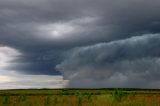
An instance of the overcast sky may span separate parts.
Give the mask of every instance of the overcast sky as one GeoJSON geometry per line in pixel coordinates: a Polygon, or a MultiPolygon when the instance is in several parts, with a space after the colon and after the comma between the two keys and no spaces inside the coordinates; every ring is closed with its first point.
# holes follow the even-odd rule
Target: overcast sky
{"type": "Polygon", "coordinates": [[[160,88],[160,19],[160,0],[0,0],[0,89],[31,88],[60,88],[65,87],[92,88],[117,87],[152,88],[160,88]]]}

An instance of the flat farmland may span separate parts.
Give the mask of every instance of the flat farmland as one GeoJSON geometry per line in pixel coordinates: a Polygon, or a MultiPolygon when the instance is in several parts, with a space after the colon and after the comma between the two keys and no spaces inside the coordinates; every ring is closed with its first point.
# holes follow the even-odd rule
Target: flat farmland
{"type": "Polygon", "coordinates": [[[0,90],[0,106],[160,106],[160,90],[156,89],[126,89],[122,88],[120,89],[39,89],[19,90],[0,90]]]}

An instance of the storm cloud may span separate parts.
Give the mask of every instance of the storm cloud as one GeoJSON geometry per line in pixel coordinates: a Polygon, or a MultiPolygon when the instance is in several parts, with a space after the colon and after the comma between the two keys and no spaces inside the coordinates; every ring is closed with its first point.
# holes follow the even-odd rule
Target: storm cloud
{"type": "MultiPolygon", "coordinates": [[[[66,59],[61,64],[57,65],[57,69],[61,71],[64,74],[62,74],[66,79],[70,80],[69,87],[145,87],[152,87],[153,82],[159,82],[160,78],[158,77],[160,74],[159,70],[160,68],[160,50],[158,49],[160,45],[160,34],[144,34],[146,35],[132,37],[127,39],[114,41],[106,43],[100,43],[95,45],[84,47],[77,48],[71,51],[70,52],[66,59]]],[[[156,86],[155,84],[154,87],[156,86]]]]}
{"type": "MultiPolygon", "coordinates": [[[[158,11],[160,10],[160,1],[158,0],[105,0],[39,0],[7,0],[3,1],[0,1],[0,49],[9,48],[18,53],[16,56],[12,56],[10,61],[4,60],[5,55],[0,51],[0,54],[3,59],[0,59],[0,63],[7,64],[3,70],[10,71],[16,71],[17,73],[33,75],[62,75],[69,80],[71,76],[78,81],[82,82],[83,76],[85,82],[88,74],[92,75],[90,71],[92,66],[93,73],[96,72],[94,76],[88,78],[92,81],[95,77],[99,80],[89,85],[82,85],[82,87],[101,87],[105,87],[114,85],[121,86],[131,86],[136,87],[140,86],[142,82],[147,82],[148,79],[151,84],[153,81],[153,76],[157,75],[152,68],[156,66],[158,71],[159,52],[158,48],[159,44],[160,22],[160,15],[158,11]],[[122,83],[110,83],[110,80],[118,80],[113,78],[108,80],[112,75],[119,76],[119,78],[122,83]],[[127,84],[128,78],[134,78],[138,75],[140,85],[135,83],[136,81],[127,84]],[[138,71],[146,72],[145,70],[149,70],[148,78],[144,75],[136,73],[138,71]],[[72,75],[73,68],[76,74],[72,75]],[[78,71],[83,69],[89,71],[78,71]],[[131,72],[134,74],[125,74],[131,72]],[[67,60],[71,63],[66,63],[67,60]],[[107,70],[113,70],[111,71],[105,71],[107,70]],[[121,70],[124,70],[123,74],[121,70]],[[104,81],[100,80],[104,78],[104,81]],[[77,56],[82,55],[83,57],[77,56]],[[141,62],[142,66],[139,65],[141,62]],[[96,70],[101,70],[100,72],[96,70]],[[98,74],[103,74],[102,76],[98,74]],[[106,85],[106,80],[108,81],[106,85]],[[58,67],[58,70],[55,68],[58,67]],[[131,70],[133,71],[126,71],[131,70]]],[[[71,81],[68,86],[75,87],[78,85],[71,81]]],[[[2,70],[1,66],[0,70],[2,70]]]]}

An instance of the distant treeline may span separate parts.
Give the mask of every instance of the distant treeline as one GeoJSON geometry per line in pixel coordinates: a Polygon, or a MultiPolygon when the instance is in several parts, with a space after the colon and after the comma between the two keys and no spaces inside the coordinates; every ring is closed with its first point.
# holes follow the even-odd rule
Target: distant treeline
{"type": "Polygon", "coordinates": [[[46,88],[37,88],[39,89],[34,88],[31,88],[27,89],[7,89],[3,90],[5,89],[1,90],[0,91],[14,91],[19,90],[17,91],[22,90],[112,90],[110,91],[117,89],[118,90],[131,91],[160,91],[160,89],[155,89],[141,88],[58,88],[54,89],[46,88]]]}

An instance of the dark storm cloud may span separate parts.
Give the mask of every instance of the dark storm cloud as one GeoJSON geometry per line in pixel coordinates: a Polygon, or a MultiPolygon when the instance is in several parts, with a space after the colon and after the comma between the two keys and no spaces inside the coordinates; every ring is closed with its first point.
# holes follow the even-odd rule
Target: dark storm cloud
{"type": "Polygon", "coordinates": [[[57,65],[57,69],[60,70],[63,75],[66,79],[70,80],[69,87],[153,87],[150,85],[154,82],[158,82],[160,79],[158,76],[160,75],[159,68],[160,70],[160,52],[159,48],[160,44],[160,34],[148,34],[146,35],[138,36],[129,38],[124,40],[119,40],[106,43],[102,43],[90,46],[85,47],[77,48],[71,51],[67,57],[61,64],[57,65]]]}
{"type": "MultiPolygon", "coordinates": [[[[18,50],[22,54],[14,61],[11,62],[16,64],[14,64],[9,67],[9,69],[13,69],[23,73],[34,74],[61,74],[53,69],[53,68],[63,60],[63,55],[66,51],[76,47],[83,46],[91,45],[103,42],[108,42],[121,39],[125,39],[130,37],[144,34],[149,33],[160,33],[160,15],[158,12],[160,8],[160,0],[120,0],[117,1],[109,0],[68,0],[6,0],[4,1],[0,1],[0,45],[10,47],[18,50]]],[[[121,56],[117,55],[109,58],[110,62],[118,62],[126,59],[136,59],[147,55],[151,52],[142,52],[142,54],[134,54],[132,58],[132,56],[127,57],[128,54],[132,55],[132,51],[126,51],[128,50],[132,50],[136,49],[126,45],[126,50],[123,51],[117,46],[116,52],[121,52],[121,56]]],[[[154,57],[159,56],[158,53],[153,53],[154,57]]],[[[105,67],[102,60],[101,67],[105,67]]],[[[150,49],[154,46],[157,47],[155,43],[150,49]]],[[[146,50],[143,48],[141,48],[141,51],[146,50]]]]}
{"type": "Polygon", "coordinates": [[[17,61],[16,64],[11,65],[13,64],[11,64],[8,68],[8,69],[13,70],[20,70],[21,73],[30,74],[34,74],[36,75],[41,74],[54,75],[58,75],[61,73],[57,71],[56,71],[53,65],[56,64],[60,63],[58,62],[61,61],[61,57],[59,57],[59,55],[53,52],[52,53],[38,54],[30,54],[29,56],[29,54],[25,56],[23,55],[24,56],[19,56],[16,60],[15,58],[13,62],[16,61],[17,61]]]}

